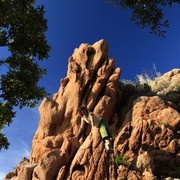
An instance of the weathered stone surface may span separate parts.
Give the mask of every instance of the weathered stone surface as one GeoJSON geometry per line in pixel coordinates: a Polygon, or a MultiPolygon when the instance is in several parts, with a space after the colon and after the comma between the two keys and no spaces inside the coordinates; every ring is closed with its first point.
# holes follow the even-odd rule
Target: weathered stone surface
{"type": "MultiPolygon", "coordinates": [[[[86,105],[90,110],[99,115],[100,115],[110,122],[115,112],[117,112],[117,105],[120,98],[119,94],[120,90],[118,85],[120,73],[120,69],[114,67],[115,60],[108,58],[108,44],[103,39],[91,46],[87,44],[82,44],[79,48],[75,49],[74,54],[69,59],[67,77],[61,80],[61,85],[59,91],[54,95],[53,99],[44,99],[39,108],[41,119],[36,133],[34,137],[32,151],[30,159],[32,163],[38,163],[38,166],[34,169],[33,178],[41,176],[40,177],[44,179],[48,179],[50,175],[53,177],[57,176],[59,169],[69,163],[74,155],[74,157],[70,167],[70,176],[77,177],[83,176],[87,178],[90,178],[92,174],[97,177],[104,176],[109,176],[102,173],[104,168],[108,169],[108,166],[102,167],[97,175],[95,175],[97,168],[97,162],[101,159],[102,164],[107,158],[105,151],[103,154],[103,144],[100,139],[100,136],[93,138],[91,133],[89,134],[91,128],[88,127],[84,137],[82,137],[79,143],[75,137],[76,133],[77,134],[80,121],[77,112],[78,107],[82,104],[86,105]],[[51,153],[53,148],[63,150],[64,154],[63,156],[59,155],[58,160],[48,157],[45,158],[45,155],[51,153]],[[45,166],[44,162],[46,158],[49,158],[49,163],[54,164],[58,163],[58,169],[45,166]],[[84,143],[88,143],[89,148],[82,150],[84,143]],[[88,162],[85,161],[87,154],[91,157],[88,162]],[[82,145],[82,140],[88,135],[88,136],[82,145]],[[77,172],[77,166],[82,170],[77,172]],[[49,171],[52,174],[47,175],[49,171]],[[96,153],[92,153],[92,147],[94,152],[96,153]],[[52,169],[56,169],[53,173],[52,169]]],[[[63,176],[65,176],[63,169],[63,176]]]]}
{"type": "MultiPolygon", "coordinates": [[[[125,154],[129,157],[129,161],[134,160],[136,156],[137,158],[139,153],[144,153],[147,151],[151,154],[155,163],[155,173],[164,176],[180,177],[180,172],[177,170],[173,170],[179,167],[179,157],[178,153],[180,148],[180,136],[178,132],[180,128],[180,115],[178,111],[169,106],[165,98],[154,95],[155,96],[140,96],[134,99],[133,104],[129,109],[129,112],[126,108],[126,113],[124,117],[124,121],[120,128],[119,134],[115,137],[114,146],[116,153],[120,152],[121,154],[125,154]]],[[[144,170],[144,172],[142,172],[142,176],[149,176],[149,179],[153,179],[153,172],[144,170]]]]}
{"type": "Polygon", "coordinates": [[[132,85],[123,85],[119,81],[121,71],[120,68],[115,68],[115,61],[108,57],[108,45],[103,39],[92,45],[86,44],[79,45],[81,46],[75,49],[73,55],[69,58],[67,76],[60,81],[61,85],[57,93],[54,94],[53,98],[45,98],[39,107],[40,117],[39,125],[33,139],[30,160],[27,160],[26,165],[19,164],[15,171],[7,175],[6,179],[20,179],[46,180],[85,179],[92,180],[96,179],[111,180],[115,179],[122,180],[128,179],[129,180],[151,180],[160,179],[168,177],[176,178],[180,177],[180,123],[179,104],[180,92],[178,88],[180,69],[175,69],[160,77],[156,78],[153,85],[155,91],[147,94],[136,93],[136,88],[132,85]],[[112,135],[112,142],[114,150],[114,154],[107,154],[104,147],[104,143],[101,138],[98,128],[86,126],[80,137],[76,137],[80,124],[80,118],[77,113],[79,105],[85,105],[91,111],[105,119],[109,124],[112,135]],[[171,88],[162,85],[170,84],[171,88]]]}
{"type": "Polygon", "coordinates": [[[30,163],[28,159],[24,157],[18,165],[14,170],[14,172],[12,172],[6,175],[5,180],[11,179],[12,180],[12,179],[15,180],[30,180],[32,179],[32,175],[33,171],[37,164],[34,164],[30,163]]]}
{"type": "Polygon", "coordinates": [[[166,95],[168,93],[173,92],[179,90],[180,82],[180,69],[176,68],[177,69],[174,69],[166,73],[159,77],[158,77],[153,81],[152,82],[152,87],[153,91],[155,91],[158,93],[156,94],[162,95],[166,95]]]}

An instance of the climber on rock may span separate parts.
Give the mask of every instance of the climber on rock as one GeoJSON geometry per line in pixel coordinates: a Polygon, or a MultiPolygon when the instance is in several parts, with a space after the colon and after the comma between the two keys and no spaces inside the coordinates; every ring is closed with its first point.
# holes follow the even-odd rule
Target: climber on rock
{"type": "Polygon", "coordinates": [[[79,114],[81,117],[81,124],[78,134],[75,136],[79,137],[79,136],[82,132],[84,125],[85,121],[86,122],[92,126],[92,127],[94,126],[98,128],[100,132],[102,138],[105,143],[105,147],[108,153],[113,153],[113,150],[111,145],[110,138],[111,136],[109,131],[107,122],[102,118],[87,110],[88,109],[84,106],[81,106],[78,110],[79,114]]]}

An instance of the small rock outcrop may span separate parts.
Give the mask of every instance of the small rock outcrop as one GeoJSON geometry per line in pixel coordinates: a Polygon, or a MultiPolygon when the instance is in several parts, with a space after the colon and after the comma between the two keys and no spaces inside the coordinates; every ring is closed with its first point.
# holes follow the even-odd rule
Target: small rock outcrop
{"type": "Polygon", "coordinates": [[[139,180],[152,180],[165,178],[169,177],[174,178],[180,178],[180,78],[180,69],[175,69],[156,79],[151,85],[151,91],[145,93],[137,92],[133,85],[126,85],[119,82],[121,69],[115,67],[115,60],[108,57],[108,45],[105,40],[101,40],[92,45],[86,44],[81,44],[79,48],[75,49],[73,55],[69,58],[67,76],[60,81],[60,87],[57,93],[54,94],[53,98],[45,98],[42,102],[39,108],[40,116],[40,121],[32,142],[32,151],[29,159],[24,158],[15,169],[14,171],[6,175],[5,179],[30,180],[66,180],[85,179],[92,180],[96,179],[139,180]],[[78,114],[78,106],[85,105],[89,110],[102,117],[108,122],[112,135],[112,142],[114,150],[114,154],[107,154],[104,148],[104,144],[101,138],[98,128],[87,125],[79,139],[76,135],[80,126],[80,118],[78,114]],[[164,86],[159,82],[170,83],[172,87],[164,86]]]}

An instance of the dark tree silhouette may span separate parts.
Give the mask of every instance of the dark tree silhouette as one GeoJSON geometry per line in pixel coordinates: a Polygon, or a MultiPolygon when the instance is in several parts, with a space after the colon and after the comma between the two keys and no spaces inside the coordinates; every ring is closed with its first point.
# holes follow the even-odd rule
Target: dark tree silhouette
{"type": "Polygon", "coordinates": [[[46,38],[45,33],[47,29],[47,21],[44,17],[45,12],[43,5],[35,6],[35,0],[0,0],[0,47],[6,47],[9,52],[9,56],[2,60],[0,56],[0,74],[1,72],[0,81],[0,149],[4,148],[7,149],[9,145],[8,139],[2,131],[6,125],[10,125],[13,117],[15,117],[16,112],[12,109],[16,106],[20,108],[25,106],[34,107],[40,99],[47,95],[47,94],[44,88],[38,86],[38,82],[42,75],[46,73],[46,69],[42,69],[37,62],[48,58],[48,54],[50,50],[50,47],[47,42],[46,38]]]}
{"type": "Polygon", "coordinates": [[[131,20],[140,27],[142,28],[146,27],[150,28],[150,33],[152,33],[158,36],[160,36],[164,37],[167,28],[169,28],[168,20],[166,19],[165,21],[164,18],[163,9],[166,7],[170,7],[174,4],[180,4],[180,0],[152,0],[154,1],[150,0],[106,0],[106,2],[113,2],[115,6],[121,6],[123,10],[128,10],[128,9],[132,11],[132,15],[131,20]]]}

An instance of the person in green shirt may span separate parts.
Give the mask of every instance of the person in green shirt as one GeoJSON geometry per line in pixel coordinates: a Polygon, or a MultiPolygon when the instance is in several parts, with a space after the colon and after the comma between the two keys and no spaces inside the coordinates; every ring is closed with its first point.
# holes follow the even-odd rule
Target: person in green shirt
{"type": "Polygon", "coordinates": [[[94,126],[98,128],[100,132],[102,138],[105,143],[105,147],[108,153],[112,153],[113,151],[110,140],[111,136],[110,132],[109,131],[107,122],[101,117],[100,117],[89,111],[88,110],[85,106],[81,106],[78,111],[80,116],[81,116],[81,125],[78,133],[77,136],[78,137],[82,132],[84,125],[85,122],[89,124],[93,127],[94,126]]]}

